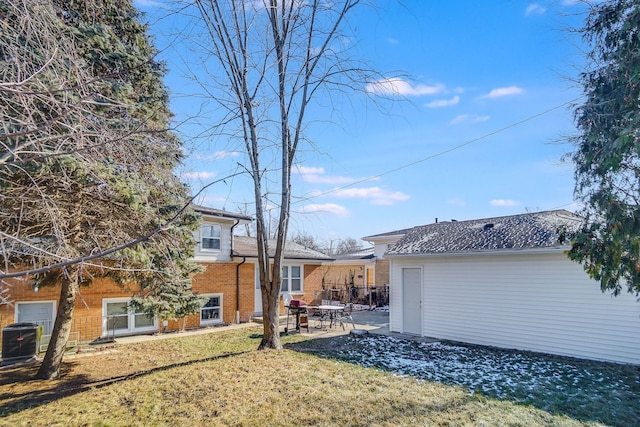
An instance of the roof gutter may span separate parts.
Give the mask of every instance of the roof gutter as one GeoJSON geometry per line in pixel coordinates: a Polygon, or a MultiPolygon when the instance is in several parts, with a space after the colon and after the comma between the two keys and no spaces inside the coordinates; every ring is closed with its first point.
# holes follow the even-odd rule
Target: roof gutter
{"type": "Polygon", "coordinates": [[[500,250],[496,249],[490,250],[463,251],[457,252],[429,253],[423,253],[419,252],[413,253],[393,254],[385,253],[385,257],[394,258],[440,257],[466,256],[489,255],[504,255],[527,254],[535,253],[540,254],[550,254],[554,253],[565,252],[572,248],[568,245],[559,246],[542,248],[505,249],[500,250]]]}

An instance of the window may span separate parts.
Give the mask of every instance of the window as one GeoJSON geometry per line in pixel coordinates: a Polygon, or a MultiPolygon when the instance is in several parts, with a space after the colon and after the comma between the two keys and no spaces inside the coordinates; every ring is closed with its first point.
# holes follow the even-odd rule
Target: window
{"type": "Polygon", "coordinates": [[[302,266],[283,266],[282,275],[282,292],[299,293],[303,292],[302,270],[302,266]]]}
{"type": "Polygon", "coordinates": [[[200,323],[204,325],[207,324],[220,323],[223,321],[222,314],[222,294],[217,294],[215,295],[204,295],[209,298],[205,305],[201,308],[200,313],[200,323]]]}
{"type": "Polygon", "coordinates": [[[221,250],[221,225],[204,225],[201,230],[201,248],[204,250],[221,250]]]}
{"type": "Polygon", "coordinates": [[[157,327],[155,318],[149,318],[145,313],[139,312],[135,312],[130,308],[128,299],[111,299],[107,300],[103,300],[103,335],[107,336],[112,335],[112,336],[140,332],[155,331],[157,327]]]}

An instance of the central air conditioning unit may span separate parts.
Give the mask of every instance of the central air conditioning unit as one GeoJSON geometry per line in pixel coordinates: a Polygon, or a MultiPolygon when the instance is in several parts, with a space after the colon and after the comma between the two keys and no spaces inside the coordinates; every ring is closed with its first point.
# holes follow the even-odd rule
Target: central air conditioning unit
{"type": "Polygon", "coordinates": [[[7,362],[10,363],[24,359],[35,357],[38,351],[38,325],[31,323],[17,323],[5,327],[2,331],[2,356],[3,364],[7,362]]]}

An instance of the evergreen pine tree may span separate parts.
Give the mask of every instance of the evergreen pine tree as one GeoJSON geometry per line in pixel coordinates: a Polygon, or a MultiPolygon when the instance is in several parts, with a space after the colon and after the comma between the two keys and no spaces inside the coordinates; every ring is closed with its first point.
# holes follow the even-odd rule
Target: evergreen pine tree
{"type": "Polygon", "coordinates": [[[586,203],[583,213],[587,219],[588,226],[574,237],[569,255],[571,259],[580,262],[591,277],[599,281],[603,291],[610,290],[615,296],[625,288],[636,295],[640,294],[640,106],[640,3],[636,0],[615,0],[594,4],[582,30],[582,35],[591,48],[587,55],[588,67],[580,76],[586,96],[584,103],[577,108],[575,116],[580,133],[574,140],[577,148],[572,158],[576,166],[576,193],[586,203]]]}
{"type": "Polygon", "coordinates": [[[199,220],[191,210],[182,210],[188,202],[188,190],[172,173],[182,158],[180,141],[168,131],[171,115],[168,108],[168,94],[162,82],[165,67],[154,59],[155,52],[139,13],[129,0],[83,2],[59,0],[52,3],[8,0],[1,7],[0,59],[4,64],[0,89],[0,142],[2,149],[0,160],[0,227],[3,231],[5,260],[16,268],[47,266],[125,245],[145,235],[150,236],[141,242],[90,263],[74,263],[55,268],[48,268],[33,277],[41,285],[61,283],[61,293],[50,345],[38,374],[41,379],[57,377],[70,327],[79,286],[99,276],[110,276],[120,283],[136,282],[141,291],[135,302],[150,314],[173,319],[198,310],[202,300],[191,292],[190,275],[199,269],[191,260],[194,245],[192,232],[199,220]]]}

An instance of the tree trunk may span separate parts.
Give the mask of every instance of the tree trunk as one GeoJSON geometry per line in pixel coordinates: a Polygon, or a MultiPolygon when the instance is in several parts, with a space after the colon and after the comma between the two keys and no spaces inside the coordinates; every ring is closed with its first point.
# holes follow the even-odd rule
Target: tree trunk
{"type": "Polygon", "coordinates": [[[43,379],[53,379],[58,377],[61,364],[70,332],[77,293],[79,288],[79,279],[78,274],[80,269],[79,265],[75,264],[66,268],[62,275],[62,283],[57,313],[49,345],[43,361],[36,375],[36,378],[43,379]]]}
{"type": "Polygon", "coordinates": [[[282,345],[280,341],[279,321],[279,302],[280,292],[279,280],[277,286],[272,283],[261,284],[263,315],[263,337],[258,348],[259,350],[266,349],[282,349],[282,345]]]}

